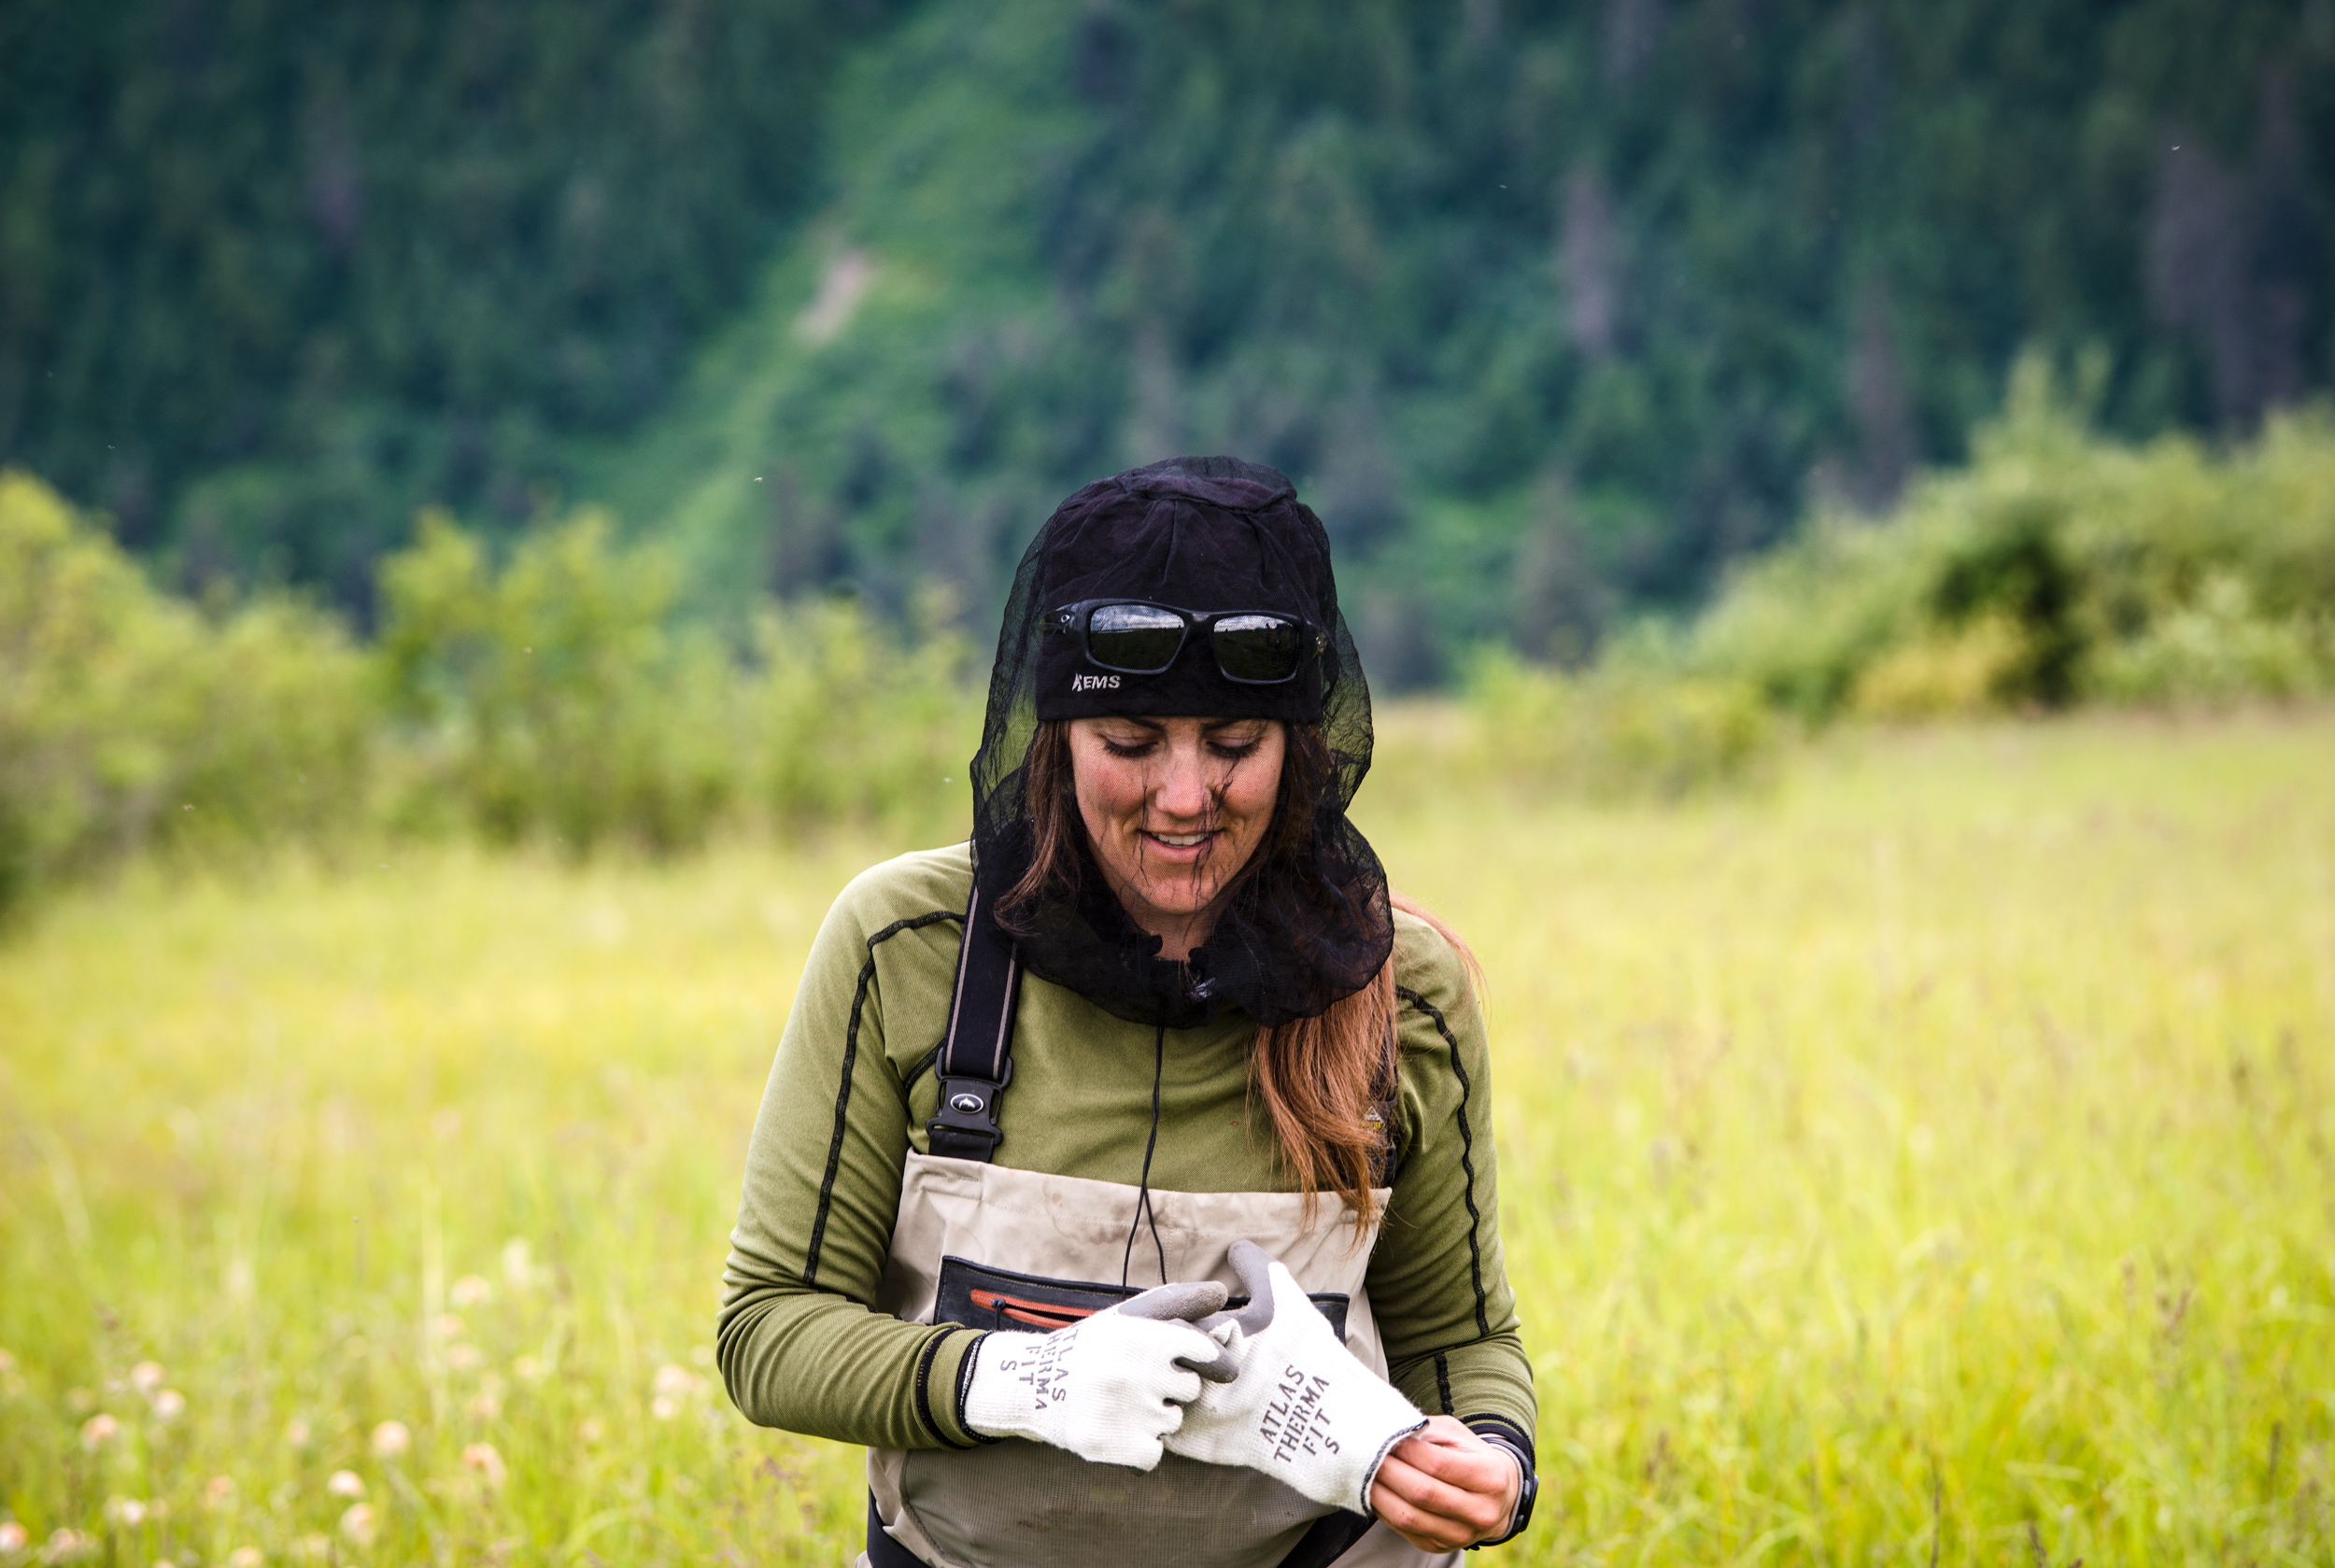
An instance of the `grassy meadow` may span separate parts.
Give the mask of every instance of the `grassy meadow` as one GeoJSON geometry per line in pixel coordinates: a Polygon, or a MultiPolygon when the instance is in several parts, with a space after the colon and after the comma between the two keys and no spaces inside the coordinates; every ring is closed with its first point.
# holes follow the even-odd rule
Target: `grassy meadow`
{"type": "MultiPolygon", "coordinates": [[[[1473,939],[1491,978],[1505,1236],[1541,1385],[1544,1502],[1531,1535],[1491,1555],[1512,1563],[2329,1563],[2335,1541],[2335,712],[2184,721],[2097,718],[1835,734],[1784,757],[1757,789],[1666,807],[1535,799],[1433,771],[1437,720],[1400,714],[1358,812],[1396,877],[1473,939]]],[[[885,845],[841,839],[785,851],[746,842],[666,865],[402,848],[333,865],[192,881],[144,871],[63,897],[0,948],[0,1563],[838,1563],[856,1551],[863,1507],[856,1451],[751,1429],[729,1410],[710,1362],[713,1300],[748,1124],[808,942],[835,889],[885,845]]]]}

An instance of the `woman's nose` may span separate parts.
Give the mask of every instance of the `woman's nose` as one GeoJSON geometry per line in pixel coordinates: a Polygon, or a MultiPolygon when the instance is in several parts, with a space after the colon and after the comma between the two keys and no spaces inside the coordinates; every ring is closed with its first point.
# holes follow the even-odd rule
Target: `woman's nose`
{"type": "Polygon", "coordinates": [[[1167,815],[1182,818],[1196,817],[1205,814],[1210,807],[1210,794],[1203,762],[1196,748],[1172,747],[1166,760],[1164,773],[1152,798],[1154,809],[1167,815]]]}

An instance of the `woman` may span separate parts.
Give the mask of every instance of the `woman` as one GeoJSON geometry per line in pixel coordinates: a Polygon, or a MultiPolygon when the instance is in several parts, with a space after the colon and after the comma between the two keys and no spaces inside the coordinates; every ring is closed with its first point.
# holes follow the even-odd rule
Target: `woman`
{"type": "Polygon", "coordinates": [[[1086,486],[1059,506],[1025,556],[1006,614],[974,780],[972,843],[888,861],[848,885],[815,939],[753,1133],[719,1320],[719,1356],[731,1398],[753,1421],[870,1448],[870,1568],[1168,1564],[1220,1568],[1421,1563],[1514,1532],[1530,1517],[1535,1404],[1497,1234],[1486,1051],[1464,946],[1391,895],[1376,855],[1345,814],[1370,760],[1369,698],[1337,604],[1325,531],[1279,473],[1227,459],[1179,459],[1086,486]]]}

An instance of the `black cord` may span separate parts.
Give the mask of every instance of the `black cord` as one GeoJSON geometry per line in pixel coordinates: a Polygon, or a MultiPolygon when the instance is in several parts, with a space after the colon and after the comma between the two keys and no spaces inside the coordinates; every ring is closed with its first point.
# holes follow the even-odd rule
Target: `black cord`
{"type": "Polygon", "coordinates": [[[1157,1228],[1155,1211],[1149,1197],[1148,1180],[1159,1127],[1164,1055],[1165,1023],[1156,1025],[1154,1080],[1152,1091],[1151,1126],[1143,1161],[1138,1206],[1132,1218],[1123,1256],[1122,1287],[1127,1287],[1133,1243],[1136,1237],[1138,1226],[1148,1218],[1159,1262],[1161,1283],[1168,1282],[1164,1249],[1157,1228]]]}

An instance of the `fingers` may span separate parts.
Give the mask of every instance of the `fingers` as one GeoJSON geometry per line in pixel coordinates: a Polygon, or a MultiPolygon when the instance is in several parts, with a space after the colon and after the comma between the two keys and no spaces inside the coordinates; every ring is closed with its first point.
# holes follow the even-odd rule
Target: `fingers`
{"type": "Polygon", "coordinates": [[[1450,1418],[1437,1417],[1426,1428],[1396,1444],[1381,1463],[1370,1492],[1373,1508],[1397,1532],[1423,1549],[1441,1551],[1466,1546],[1502,1528],[1512,1510],[1518,1476],[1514,1460],[1450,1418]]]}
{"type": "Polygon", "coordinates": [[[1504,1475],[1500,1467],[1510,1463],[1506,1454],[1460,1426],[1456,1437],[1448,1430],[1438,1430],[1439,1422],[1432,1420],[1430,1425],[1398,1442],[1389,1457],[1400,1457],[1408,1466],[1436,1479],[1464,1487],[1472,1487],[1485,1477],[1504,1475]]]}
{"type": "MultiPolygon", "coordinates": [[[[1147,1354],[1165,1354],[1173,1366],[1193,1377],[1190,1391],[1178,1398],[1197,1398],[1199,1378],[1223,1384],[1236,1381],[1240,1364],[1234,1355],[1196,1325],[1177,1316],[1162,1321],[1140,1317],[1145,1325],[1129,1343],[1141,1345],[1147,1354]]],[[[1213,1284],[1216,1299],[1221,1303],[1224,1288],[1213,1284]]],[[[1160,1290],[1146,1294],[1161,1295],[1160,1290]]],[[[1205,1295],[1193,1298],[1204,1302],[1205,1295]]]]}
{"type": "MultiPolygon", "coordinates": [[[[1226,1287],[1217,1280],[1169,1283],[1147,1292],[1120,1305],[1114,1310],[1127,1316],[1182,1325],[1192,1323],[1201,1343],[1176,1355],[1174,1363],[1213,1382],[1231,1382],[1238,1377],[1238,1363],[1221,1343],[1207,1335],[1208,1325],[1224,1317],[1221,1311],[1229,1294],[1226,1287]]],[[[1198,1395],[1196,1385],[1187,1398],[1198,1395]]]]}
{"type": "Polygon", "coordinates": [[[1249,1305],[1232,1317],[1246,1336],[1252,1337],[1267,1329],[1274,1320],[1275,1301],[1273,1269],[1278,1266],[1270,1255],[1255,1244],[1245,1239],[1232,1243],[1227,1261],[1240,1283],[1240,1291],[1249,1297],[1249,1305]]]}
{"type": "Polygon", "coordinates": [[[1117,1441],[1099,1447],[1086,1456],[1091,1462],[1125,1467],[1146,1472],[1156,1470],[1164,1452],[1164,1445],[1158,1435],[1129,1435],[1117,1441]]]}
{"type": "Polygon", "coordinates": [[[1219,1281],[1203,1280],[1167,1284],[1146,1292],[1119,1305],[1114,1310],[1128,1316],[1163,1321],[1196,1321],[1223,1308],[1229,1295],[1227,1288],[1219,1281]]]}
{"type": "Polygon", "coordinates": [[[1414,1545],[1430,1551],[1446,1551],[1465,1547],[1496,1531],[1507,1519],[1508,1508],[1501,1495],[1465,1491],[1432,1479],[1391,1456],[1382,1462],[1369,1497],[1374,1513],[1414,1545]]]}
{"type": "Polygon", "coordinates": [[[1465,1522],[1428,1515],[1392,1498],[1383,1488],[1373,1489],[1372,1512],[1406,1541],[1424,1553],[1436,1554],[1457,1550],[1473,1544],[1483,1533],[1465,1522]]]}
{"type": "MultiPolygon", "coordinates": [[[[1197,1378],[1217,1383],[1228,1383],[1238,1380],[1239,1363],[1227,1348],[1211,1343],[1210,1347],[1211,1353],[1206,1360],[1197,1359],[1193,1355],[1181,1355],[1175,1358],[1175,1364],[1196,1375],[1197,1378]]],[[[1196,1387],[1191,1397],[1196,1397],[1199,1390],[1196,1387]]]]}
{"type": "MultiPolygon", "coordinates": [[[[1195,1327],[1191,1332],[1191,1342],[1178,1351],[1175,1364],[1215,1384],[1230,1384],[1240,1377],[1240,1358],[1195,1327]]],[[[1200,1385],[1196,1378],[1187,1398],[1194,1400],[1200,1398],[1200,1385]]]]}

